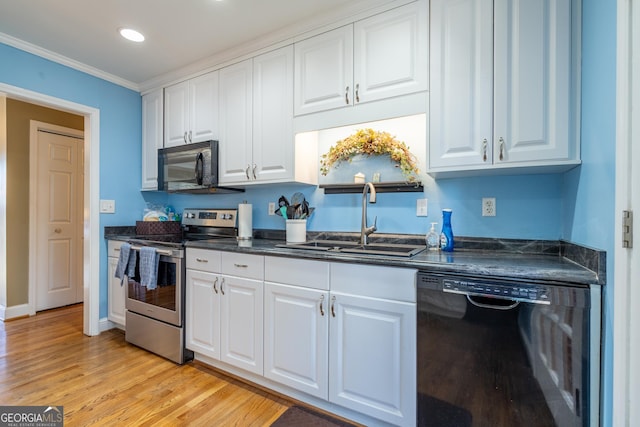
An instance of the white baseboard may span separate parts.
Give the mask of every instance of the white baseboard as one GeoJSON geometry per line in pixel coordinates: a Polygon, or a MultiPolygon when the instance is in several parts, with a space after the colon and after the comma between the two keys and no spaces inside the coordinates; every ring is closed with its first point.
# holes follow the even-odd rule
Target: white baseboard
{"type": "Polygon", "coordinates": [[[0,320],[3,321],[26,316],[31,316],[35,314],[29,305],[30,304],[22,304],[20,305],[12,306],[8,307],[0,305],[0,320]]]}
{"type": "Polygon", "coordinates": [[[99,321],[99,333],[112,329],[116,328],[120,329],[124,329],[124,326],[113,322],[109,320],[107,319],[109,318],[101,318],[99,321]]]}

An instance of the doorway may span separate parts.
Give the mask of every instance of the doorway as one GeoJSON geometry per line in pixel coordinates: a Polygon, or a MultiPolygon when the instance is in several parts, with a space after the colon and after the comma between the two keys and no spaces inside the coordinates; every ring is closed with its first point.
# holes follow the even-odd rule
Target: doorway
{"type": "MultiPolygon", "coordinates": [[[[100,240],[99,191],[100,164],[99,160],[100,122],[100,111],[96,108],[13,86],[0,82],[0,97],[6,95],[6,97],[32,103],[82,116],[84,121],[84,153],[83,168],[84,172],[83,205],[83,271],[83,334],[91,336],[100,334],[99,308],[100,304],[100,240]]],[[[29,296],[29,304],[23,305],[8,313],[13,307],[0,307],[5,318],[18,317],[22,315],[35,315],[34,299],[29,296]]],[[[4,303],[1,296],[6,294],[6,275],[0,274],[0,303],[4,303]]],[[[6,193],[5,198],[0,201],[0,218],[6,219],[6,193]]],[[[6,221],[0,221],[0,235],[6,235],[7,227],[6,221]]],[[[6,140],[0,131],[0,148],[6,148],[6,140]]],[[[6,153],[0,153],[0,163],[6,157],[6,153]]],[[[0,260],[0,266],[6,265],[6,257],[0,260]]],[[[0,120],[0,129],[7,125],[0,120]]],[[[5,165],[0,164],[0,172],[5,165]]]]}
{"type": "Polygon", "coordinates": [[[78,130],[32,120],[30,124],[30,185],[29,216],[30,220],[29,247],[29,295],[35,295],[35,311],[45,310],[83,302],[82,271],[83,188],[84,184],[83,171],[84,132],[78,130]]]}

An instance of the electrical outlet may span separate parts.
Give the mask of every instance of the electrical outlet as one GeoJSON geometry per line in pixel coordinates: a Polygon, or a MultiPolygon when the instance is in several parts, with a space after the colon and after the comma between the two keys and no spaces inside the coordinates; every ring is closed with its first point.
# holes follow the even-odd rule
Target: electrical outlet
{"type": "Polygon", "coordinates": [[[416,216],[422,217],[426,217],[428,212],[427,208],[427,204],[428,200],[426,199],[417,199],[416,204],[416,216]]]}
{"type": "Polygon", "coordinates": [[[269,202],[268,207],[268,215],[275,215],[275,202],[269,202]]]}
{"type": "Polygon", "coordinates": [[[496,199],[494,198],[482,198],[482,216],[496,216],[497,211],[496,206],[496,199]]]}

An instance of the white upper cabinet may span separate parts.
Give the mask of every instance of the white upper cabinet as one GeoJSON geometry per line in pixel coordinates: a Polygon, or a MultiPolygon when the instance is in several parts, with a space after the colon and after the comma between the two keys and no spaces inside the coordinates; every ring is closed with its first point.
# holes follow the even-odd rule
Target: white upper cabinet
{"type": "Polygon", "coordinates": [[[218,124],[218,72],[214,71],[192,79],[165,88],[165,135],[164,146],[168,147],[209,140],[217,140],[219,135],[218,124]]]}
{"type": "Polygon", "coordinates": [[[163,90],[159,89],[142,96],[142,190],[158,190],[157,177],[158,173],[157,166],[157,150],[163,147],[163,90]]]}
{"type": "Polygon", "coordinates": [[[428,86],[428,15],[427,2],[418,1],[295,43],[295,115],[307,114],[427,90],[428,86]]]}
{"type": "Polygon", "coordinates": [[[241,184],[248,185],[260,183],[295,182],[316,183],[317,173],[310,177],[305,175],[305,171],[316,166],[315,161],[316,156],[307,156],[302,153],[314,151],[303,145],[297,146],[294,141],[293,124],[293,46],[289,45],[230,66],[220,70],[220,182],[226,184],[241,184]]]}
{"type": "Polygon", "coordinates": [[[429,172],[434,175],[451,176],[487,171],[515,172],[525,167],[537,167],[539,171],[561,171],[579,164],[579,147],[577,133],[577,106],[573,76],[577,76],[577,67],[571,41],[578,32],[572,12],[572,0],[494,0],[461,0],[453,2],[445,0],[431,0],[431,42],[429,172]]]}
{"type": "Polygon", "coordinates": [[[247,182],[253,171],[252,154],[252,80],[253,67],[251,58],[239,63],[220,69],[220,150],[219,155],[220,163],[219,170],[221,183],[228,183],[247,182]]]}
{"type": "Polygon", "coordinates": [[[294,93],[295,101],[295,114],[298,115],[346,106],[353,103],[352,89],[353,85],[353,25],[348,25],[299,42],[295,44],[295,89],[294,93]]]}

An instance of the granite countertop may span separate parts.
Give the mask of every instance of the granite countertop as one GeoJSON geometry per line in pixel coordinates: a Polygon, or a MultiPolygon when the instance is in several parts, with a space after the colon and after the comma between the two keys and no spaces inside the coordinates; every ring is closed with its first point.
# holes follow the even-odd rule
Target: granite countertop
{"type": "Polygon", "coordinates": [[[452,253],[424,251],[412,257],[407,257],[376,255],[363,255],[310,250],[292,249],[275,246],[282,244],[282,240],[257,239],[246,241],[237,241],[233,239],[218,239],[216,240],[195,241],[186,243],[187,248],[199,248],[274,256],[279,256],[328,261],[415,268],[422,271],[438,273],[449,273],[500,278],[505,278],[550,281],[581,285],[592,284],[603,284],[597,273],[562,256],[549,254],[498,253],[492,250],[459,250],[452,253]]]}
{"type": "MultiPolygon", "coordinates": [[[[605,263],[605,252],[561,241],[515,240],[456,237],[456,250],[451,253],[436,251],[424,251],[411,257],[338,253],[327,251],[307,250],[282,247],[284,243],[284,234],[257,231],[254,235],[254,239],[239,241],[233,238],[193,241],[186,242],[186,248],[198,248],[263,255],[336,262],[342,262],[413,268],[426,272],[455,274],[506,279],[531,280],[579,285],[599,284],[604,285],[606,280],[605,263]]],[[[407,235],[376,235],[377,242],[424,245],[424,237],[407,235]]],[[[341,240],[358,241],[354,233],[308,233],[308,240],[341,240]]],[[[126,240],[135,237],[114,226],[110,231],[105,228],[105,239],[126,240]]]]}

